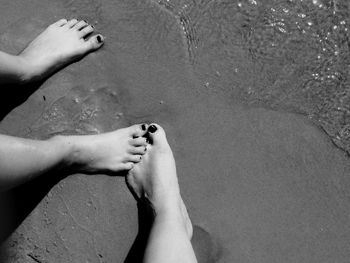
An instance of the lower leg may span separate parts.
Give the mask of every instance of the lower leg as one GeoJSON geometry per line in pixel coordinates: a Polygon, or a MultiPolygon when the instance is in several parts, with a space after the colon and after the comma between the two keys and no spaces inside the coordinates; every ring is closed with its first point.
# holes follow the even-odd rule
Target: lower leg
{"type": "Polygon", "coordinates": [[[186,226],[186,219],[181,211],[180,200],[169,205],[169,207],[161,211],[155,212],[154,221],[150,234],[148,244],[145,252],[144,263],[165,263],[163,262],[172,263],[179,263],[177,262],[190,263],[197,262],[192,246],[190,241],[191,237],[188,232],[186,226]]]}
{"type": "Polygon", "coordinates": [[[150,143],[147,152],[144,156],[142,162],[136,164],[127,176],[126,180],[129,188],[137,200],[142,203],[148,203],[153,210],[153,221],[145,251],[143,262],[148,263],[168,263],[176,262],[193,263],[197,262],[190,240],[192,236],[192,225],[187,213],[186,208],[181,197],[176,171],[175,161],[171,150],[167,142],[165,134],[162,128],[156,125],[151,125],[148,130],[148,134],[150,143]]]}

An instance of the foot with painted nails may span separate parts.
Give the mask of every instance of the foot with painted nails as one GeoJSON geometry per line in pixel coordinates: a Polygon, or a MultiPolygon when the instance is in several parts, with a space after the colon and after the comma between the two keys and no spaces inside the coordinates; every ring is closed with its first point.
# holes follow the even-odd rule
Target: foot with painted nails
{"type": "Polygon", "coordinates": [[[39,80],[48,76],[59,69],[89,53],[98,49],[103,45],[104,40],[101,35],[90,36],[94,32],[94,28],[85,21],[79,21],[75,19],[68,21],[66,19],[62,19],[51,25],[32,41],[18,56],[25,70],[22,77],[23,81],[27,82],[35,80],[39,80]]]}
{"type": "Polygon", "coordinates": [[[147,150],[147,145],[146,138],[143,137],[147,131],[148,125],[143,124],[141,125],[136,125],[110,132],[96,135],[74,136],[66,136],[59,138],[64,140],[66,145],[70,145],[71,153],[67,159],[68,165],[75,171],[90,174],[102,173],[114,175],[119,172],[132,169],[134,165],[140,162],[147,150]]]}
{"type": "Polygon", "coordinates": [[[150,204],[154,215],[153,223],[143,262],[147,263],[170,262],[184,262],[193,263],[197,262],[190,240],[192,236],[192,224],[188,215],[186,207],[180,194],[175,162],[172,151],[167,141],[164,130],[159,125],[151,124],[148,128],[147,132],[144,136],[149,138],[149,143],[147,151],[140,163],[135,164],[134,168],[129,171],[126,180],[129,189],[137,201],[143,204],[150,204]]]}
{"type": "Polygon", "coordinates": [[[141,162],[135,165],[135,167],[127,174],[126,181],[128,186],[136,200],[146,199],[150,202],[157,213],[174,209],[179,211],[183,218],[183,222],[189,238],[192,236],[192,225],[185,206],[180,194],[180,191],[177,177],[175,160],[171,149],[167,141],[165,132],[160,125],[152,124],[148,127],[147,132],[144,136],[148,138],[149,144],[147,147],[147,152],[143,157],[141,162]]]}

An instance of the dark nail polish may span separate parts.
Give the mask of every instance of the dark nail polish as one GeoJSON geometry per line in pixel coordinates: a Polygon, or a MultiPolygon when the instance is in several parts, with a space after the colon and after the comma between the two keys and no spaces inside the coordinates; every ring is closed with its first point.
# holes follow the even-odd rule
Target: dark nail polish
{"type": "Polygon", "coordinates": [[[97,37],[97,39],[98,43],[102,43],[102,38],[99,34],[97,37]]]}
{"type": "Polygon", "coordinates": [[[157,131],[157,127],[155,125],[151,125],[148,129],[149,132],[152,133],[156,132],[157,131]]]}
{"type": "Polygon", "coordinates": [[[146,125],[144,124],[142,124],[141,127],[144,132],[146,129],[146,125]]]}

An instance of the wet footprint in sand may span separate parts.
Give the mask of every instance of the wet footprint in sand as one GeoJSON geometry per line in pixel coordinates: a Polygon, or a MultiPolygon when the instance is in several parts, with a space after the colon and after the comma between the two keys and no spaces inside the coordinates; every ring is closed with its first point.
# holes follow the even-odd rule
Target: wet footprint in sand
{"type": "Polygon", "coordinates": [[[51,103],[49,101],[49,105],[45,110],[42,115],[30,128],[30,137],[41,138],[47,138],[57,134],[64,135],[96,134],[117,129],[129,125],[129,119],[123,114],[124,110],[122,103],[123,99],[123,95],[118,94],[118,91],[108,87],[101,87],[97,89],[88,89],[81,86],[77,86],[69,91],[66,95],[51,103]]]}

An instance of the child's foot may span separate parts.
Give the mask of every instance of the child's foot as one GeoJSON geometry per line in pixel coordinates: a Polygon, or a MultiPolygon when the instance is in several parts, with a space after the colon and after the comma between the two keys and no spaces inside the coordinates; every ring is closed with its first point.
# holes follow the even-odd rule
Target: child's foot
{"type": "Polygon", "coordinates": [[[187,210],[181,196],[177,178],[175,161],[170,147],[167,141],[164,130],[158,125],[152,124],[148,129],[147,137],[148,136],[151,144],[147,146],[147,152],[143,157],[141,162],[135,165],[133,169],[129,171],[126,180],[128,186],[137,201],[138,200],[147,199],[151,204],[156,214],[166,213],[169,212],[172,214],[180,214],[188,236],[192,238],[192,224],[188,215],[187,210]]]}
{"type": "Polygon", "coordinates": [[[19,57],[27,70],[24,71],[23,81],[27,81],[38,80],[46,77],[60,68],[80,58],[87,53],[99,49],[103,44],[103,37],[100,35],[91,36],[88,40],[87,38],[95,29],[85,21],[79,21],[75,19],[68,21],[66,19],[62,19],[51,25],[32,41],[19,55],[19,57]]]}
{"type": "Polygon", "coordinates": [[[73,149],[67,161],[68,165],[76,171],[90,174],[95,173],[115,174],[115,173],[132,169],[135,163],[139,163],[146,152],[147,148],[147,143],[145,138],[143,137],[147,131],[147,127],[146,123],[141,125],[134,125],[127,128],[120,129],[115,131],[97,135],[73,136],[64,137],[66,144],[70,144],[73,149]]]}

